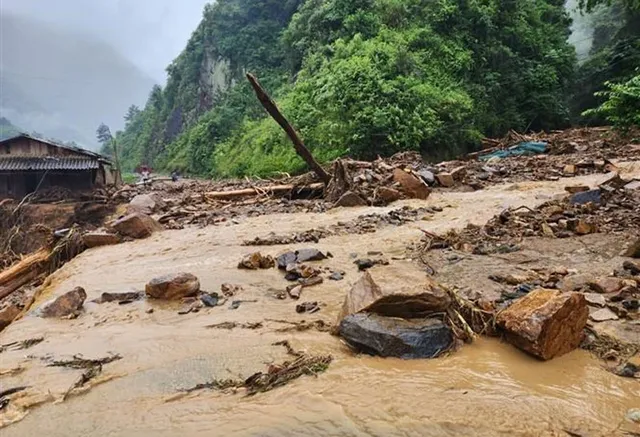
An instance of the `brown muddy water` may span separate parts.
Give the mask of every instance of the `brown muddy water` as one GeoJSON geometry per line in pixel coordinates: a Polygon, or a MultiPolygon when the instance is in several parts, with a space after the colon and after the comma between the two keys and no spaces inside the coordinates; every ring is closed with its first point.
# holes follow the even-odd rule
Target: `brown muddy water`
{"type": "MultiPolygon", "coordinates": [[[[34,308],[74,287],[83,286],[89,295],[84,314],[75,320],[44,320],[30,313],[0,334],[0,344],[41,336],[46,340],[27,350],[0,353],[0,390],[25,385],[30,387],[0,415],[1,436],[102,436],[507,436],[624,435],[623,430],[640,432],[623,419],[630,408],[640,408],[640,385],[637,380],[619,378],[603,369],[602,363],[581,350],[544,364],[497,340],[481,339],[446,357],[434,360],[406,361],[354,355],[339,339],[323,332],[278,332],[288,325],[270,320],[322,320],[333,323],[346,292],[359,276],[349,254],[382,251],[387,258],[403,258],[407,245],[420,238],[420,228],[440,232],[472,222],[480,224],[507,206],[534,205],[562,192],[564,181],[501,186],[474,193],[439,193],[425,202],[410,201],[383,208],[336,209],[324,214],[273,215],[250,219],[238,225],[163,232],[147,240],[87,251],[57,272],[34,308]],[[301,301],[319,301],[323,310],[311,316],[296,315],[295,302],[272,297],[287,285],[277,270],[251,272],[235,269],[241,256],[255,249],[239,246],[241,241],[274,232],[285,233],[350,220],[363,213],[387,211],[405,204],[413,206],[438,205],[445,211],[401,227],[384,227],[374,234],[330,237],[314,246],[335,256],[321,265],[346,270],[345,281],[329,281],[303,291],[301,301]],[[199,276],[204,291],[219,291],[221,283],[241,284],[244,288],[234,299],[249,300],[233,311],[226,306],[178,316],[181,305],[142,301],[127,305],[90,303],[102,293],[141,290],[153,276],[185,270],[199,276]],[[286,358],[284,349],[271,343],[288,339],[294,348],[314,354],[332,354],[335,358],[328,371],[316,377],[302,377],[281,388],[254,397],[209,391],[177,396],[180,390],[214,379],[246,377],[286,358]],[[117,352],[123,359],[106,365],[90,390],[62,401],[62,396],[83,371],[45,367],[42,357],[67,358],[78,353],[87,358],[103,357],[117,352]],[[225,322],[264,322],[260,330],[210,330],[204,326],[225,322]]],[[[419,264],[406,259],[374,268],[382,286],[417,286],[425,274],[419,264]]],[[[258,248],[273,256],[289,247],[258,248]]],[[[592,176],[569,181],[594,183],[603,178],[592,176]]]]}

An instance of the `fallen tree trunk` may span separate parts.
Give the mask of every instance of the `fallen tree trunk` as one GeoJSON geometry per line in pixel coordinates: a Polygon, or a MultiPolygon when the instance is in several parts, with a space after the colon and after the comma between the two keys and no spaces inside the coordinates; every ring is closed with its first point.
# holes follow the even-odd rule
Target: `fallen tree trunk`
{"type": "Polygon", "coordinates": [[[0,287],[4,287],[22,277],[30,271],[38,271],[42,266],[42,264],[48,261],[51,251],[45,248],[44,248],[28,256],[0,273],[0,287]]]}
{"type": "Polygon", "coordinates": [[[267,111],[282,128],[287,134],[293,144],[295,149],[298,154],[325,184],[329,183],[331,177],[320,165],[314,158],[310,152],[306,147],[296,131],[293,127],[282,114],[275,103],[266,92],[259,83],[256,77],[247,72],[246,76],[253,88],[259,100],[267,111]]]}
{"type": "MultiPolygon", "coordinates": [[[[301,191],[305,190],[315,192],[321,192],[324,187],[324,183],[316,183],[304,186],[284,185],[279,185],[255,188],[251,188],[239,190],[206,192],[202,194],[207,199],[215,199],[222,200],[248,196],[254,196],[267,193],[270,194],[285,194],[296,190],[301,191]]],[[[192,198],[197,198],[202,195],[194,195],[192,198]]]]}

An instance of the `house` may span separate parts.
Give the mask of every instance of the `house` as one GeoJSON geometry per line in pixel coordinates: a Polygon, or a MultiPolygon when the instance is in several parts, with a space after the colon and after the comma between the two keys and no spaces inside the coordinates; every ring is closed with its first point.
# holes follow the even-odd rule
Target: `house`
{"type": "Polygon", "coordinates": [[[58,144],[26,134],[21,134],[14,137],[0,141],[0,198],[20,198],[39,189],[43,189],[56,186],[79,191],[114,183],[113,165],[109,159],[99,154],[79,148],[58,144]]]}

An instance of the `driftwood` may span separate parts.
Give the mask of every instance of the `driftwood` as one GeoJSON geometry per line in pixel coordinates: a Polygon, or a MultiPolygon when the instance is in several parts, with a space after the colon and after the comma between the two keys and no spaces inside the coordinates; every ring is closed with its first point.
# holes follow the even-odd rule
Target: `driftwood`
{"type": "Polygon", "coordinates": [[[48,261],[51,251],[45,248],[43,248],[33,254],[31,254],[9,268],[0,273],[0,298],[1,298],[11,293],[5,293],[5,288],[9,288],[14,284],[21,281],[19,280],[32,272],[40,270],[43,264],[48,261]]]}
{"type": "Polygon", "coordinates": [[[267,111],[274,119],[285,131],[292,142],[297,153],[326,185],[330,182],[331,177],[314,158],[310,152],[306,147],[297,132],[280,111],[275,103],[266,92],[259,83],[256,77],[249,73],[246,76],[251,84],[257,96],[261,103],[267,111]]]}
{"type": "MultiPolygon", "coordinates": [[[[222,191],[216,191],[203,193],[204,198],[209,199],[217,199],[221,200],[249,196],[254,196],[264,194],[285,194],[294,191],[302,191],[321,192],[324,187],[324,183],[316,183],[304,186],[282,185],[269,186],[256,188],[249,188],[240,190],[222,191]]],[[[194,195],[193,198],[199,198],[203,195],[194,195]]]]}

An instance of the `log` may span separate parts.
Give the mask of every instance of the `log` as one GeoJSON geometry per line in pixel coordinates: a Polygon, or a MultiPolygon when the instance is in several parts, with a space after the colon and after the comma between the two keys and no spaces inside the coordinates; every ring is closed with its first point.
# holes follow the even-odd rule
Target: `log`
{"type": "Polygon", "coordinates": [[[38,268],[34,268],[27,271],[20,276],[17,277],[11,281],[0,287],[0,301],[14,292],[25,285],[26,285],[37,278],[41,273],[38,268]]]}
{"type": "Polygon", "coordinates": [[[286,133],[292,142],[297,153],[326,185],[330,182],[331,177],[320,165],[306,147],[297,132],[280,111],[275,103],[258,82],[257,78],[248,72],[246,76],[253,88],[259,100],[267,111],[282,128],[286,133]]]}
{"type": "Polygon", "coordinates": [[[48,249],[44,248],[28,256],[0,273],[0,288],[20,278],[31,271],[34,270],[39,272],[42,264],[48,261],[51,253],[48,249]]]}
{"type": "MultiPolygon", "coordinates": [[[[324,183],[316,183],[304,186],[284,185],[280,185],[261,187],[257,189],[253,188],[244,189],[240,190],[222,191],[207,192],[203,193],[204,197],[208,199],[218,199],[220,200],[237,198],[238,197],[253,196],[265,193],[278,194],[282,194],[297,190],[301,191],[303,190],[316,191],[321,192],[324,187],[324,183]]],[[[190,198],[196,199],[200,199],[203,195],[194,195],[190,198]]]]}

